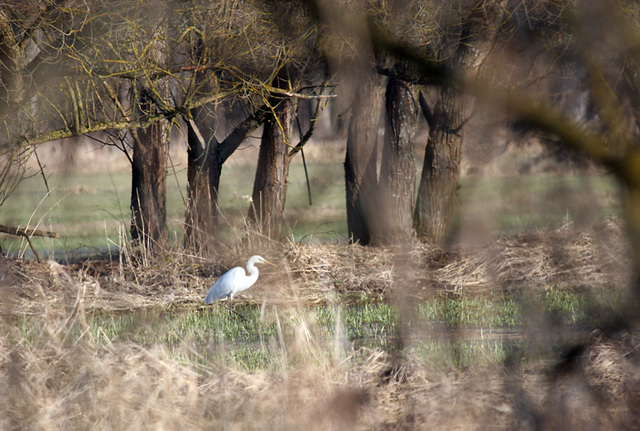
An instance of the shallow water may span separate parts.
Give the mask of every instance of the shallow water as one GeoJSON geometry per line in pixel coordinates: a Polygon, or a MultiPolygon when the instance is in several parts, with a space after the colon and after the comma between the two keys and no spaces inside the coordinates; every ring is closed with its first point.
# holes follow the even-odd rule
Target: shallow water
{"type": "Polygon", "coordinates": [[[163,344],[177,357],[189,356],[204,361],[215,359],[245,369],[260,369],[271,365],[293,349],[313,351],[313,355],[329,355],[353,356],[364,350],[380,350],[390,354],[413,355],[426,361],[461,367],[475,366],[481,363],[495,364],[515,355],[522,360],[535,359],[557,352],[569,343],[588,334],[588,329],[577,326],[566,326],[561,330],[556,327],[497,327],[493,328],[455,325],[433,320],[401,320],[396,313],[372,313],[371,307],[354,306],[342,308],[317,307],[300,310],[264,310],[254,307],[238,307],[236,311],[246,317],[246,322],[237,317],[232,318],[224,307],[198,309],[156,310],[142,310],[96,315],[89,319],[92,334],[104,342],[131,342],[145,346],[163,344]]]}

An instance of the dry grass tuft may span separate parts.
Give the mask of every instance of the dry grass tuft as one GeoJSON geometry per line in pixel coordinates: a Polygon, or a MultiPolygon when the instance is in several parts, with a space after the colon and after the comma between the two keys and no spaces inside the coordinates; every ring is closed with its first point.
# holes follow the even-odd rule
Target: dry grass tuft
{"type": "Polygon", "coordinates": [[[536,376],[510,377],[512,381],[518,380],[520,387],[515,393],[516,406],[521,407],[519,423],[530,428],[534,424],[545,429],[599,429],[603,430],[626,429],[635,429],[640,419],[640,410],[637,405],[640,398],[640,377],[637,358],[639,344],[636,336],[624,335],[613,337],[605,337],[595,331],[584,343],[562,362],[562,369],[556,368],[544,376],[536,376]]]}
{"type": "Polygon", "coordinates": [[[503,237],[483,248],[465,249],[458,247],[446,250],[427,244],[412,244],[411,249],[374,249],[355,245],[339,246],[316,244],[295,244],[284,252],[293,275],[299,277],[299,283],[309,289],[308,295],[311,301],[321,303],[335,293],[348,293],[353,299],[365,294],[368,298],[384,298],[409,284],[409,293],[414,297],[424,297],[443,291],[470,294],[476,294],[507,289],[561,287],[580,289],[586,286],[606,288],[626,286],[629,272],[626,246],[622,240],[621,228],[616,220],[609,220],[588,231],[574,231],[569,225],[559,229],[503,237]]]}
{"type": "Polygon", "coordinates": [[[200,304],[207,290],[220,275],[233,266],[244,266],[247,258],[258,251],[278,267],[263,267],[258,285],[237,298],[238,303],[284,305],[293,303],[310,305],[329,304],[340,302],[379,301],[392,300],[401,294],[419,300],[445,291],[472,295],[523,289],[549,289],[557,286],[570,289],[601,288],[621,288],[627,285],[629,277],[628,249],[623,240],[622,230],[616,220],[610,220],[587,231],[575,231],[569,226],[558,229],[502,237],[482,248],[455,247],[445,250],[431,245],[416,243],[396,248],[374,248],[343,244],[310,244],[269,242],[257,249],[257,244],[246,242],[229,249],[227,254],[205,259],[182,250],[168,252],[160,259],[124,248],[119,261],[87,261],[70,265],[16,261],[9,262],[20,281],[21,288],[17,295],[18,309],[36,312],[45,297],[51,307],[63,307],[72,302],[80,285],[86,309],[114,310],[163,306],[182,306],[200,304]]]}
{"type": "Polygon", "coordinates": [[[447,291],[474,293],[495,289],[510,289],[524,287],[531,288],[544,288],[559,286],[570,288],[591,287],[625,287],[629,277],[627,244],[622,240],[621,228],[617,220],[611,219],[586,231],[575,231],[570,226],[542,231],[502,237],[482,249],[458,249],[449,253],[426,246],[422,249],[422,262],[425,267],[431,262],[437,263],[428,282],[447,291]]]}
{"type": "Polygon", "coordinates": [[[365,295],[372,299],[381,298],[393,284],[393,255],[390,249],[376,249],[354,245],[340,246],[320,244],[292,244],[286,252],[286,258],[291,268],[292,276],[298,285],[304,286],[306,298],[313,303],[320,303],[337,300],[336,294],[346,294],[351,297],[356,298],[365,295]]]}

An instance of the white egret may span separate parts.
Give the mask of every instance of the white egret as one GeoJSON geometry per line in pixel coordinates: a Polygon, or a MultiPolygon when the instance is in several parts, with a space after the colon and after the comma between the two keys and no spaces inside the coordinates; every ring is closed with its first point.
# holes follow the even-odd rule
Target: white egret
{"type": "Polygon", "coordinates": [[[232,300],[234,295],[247,289],[253,285],[257,280],[259,275],[259,271],[255,264],[264,263],[271,265],[275,265],[258,255],[254,255],[248,259],[246,266],[249,276],[242,267],[234,267],[220,277],[210,289],[204,300],[205,304],[211,304],[220,299],[229,298],[229,306],[227,306],[231,313],[235,313],[244,319],[245,318],[233,310],[232,305],[232,300]]]}

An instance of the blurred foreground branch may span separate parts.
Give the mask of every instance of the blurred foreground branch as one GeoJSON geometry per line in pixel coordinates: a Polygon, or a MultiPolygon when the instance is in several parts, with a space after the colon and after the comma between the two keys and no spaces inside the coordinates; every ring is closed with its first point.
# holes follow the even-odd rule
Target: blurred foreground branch
{"type": "Polygon", "coordinates": [[[398,40],[389,29],[371,21],[369,25],[372,45],[374,49],[411,64],[418,76],[425,76],[455,90],[472,96],[481,103],[489,103],[514,119],[540,131],[554,136],[567,148],[583,154],[609,170],[620,183],[623,194],[624,211],[630,243],[634,251],[633,261],[634,279],[632,290],[634,297],[640,298],[640,148],[636,145],[634,133],[624,134],[609,130],[606,126],[602,128],[593,128],[580,124],[550,103],[523,90],[512,88],[498,88],[485,78],[476,74],[466,74],[451,67],[445,62],[432,59],[431,52],[411,45],[398,40]]]}

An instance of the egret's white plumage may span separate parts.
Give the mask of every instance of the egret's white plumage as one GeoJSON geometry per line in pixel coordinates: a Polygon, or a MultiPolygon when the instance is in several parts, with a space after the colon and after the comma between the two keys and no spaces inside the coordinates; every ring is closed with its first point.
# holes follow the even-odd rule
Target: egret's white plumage
{"type": "Polygon", "coordinates": [[[220,299],[229,298],[231,302],[235,294],[245,290],[252,286],[257,280],[259,275],[259,271],[255,264],[262,263],[273,265],[273,264],[260,256],[256,255],[250,258],[247,262],[247,271],[249,275],[246,274],[244,269],[240,267],[234,267],[219,278],[209,291],[205,298],[205,303],[210,304],[220,299]]]}

